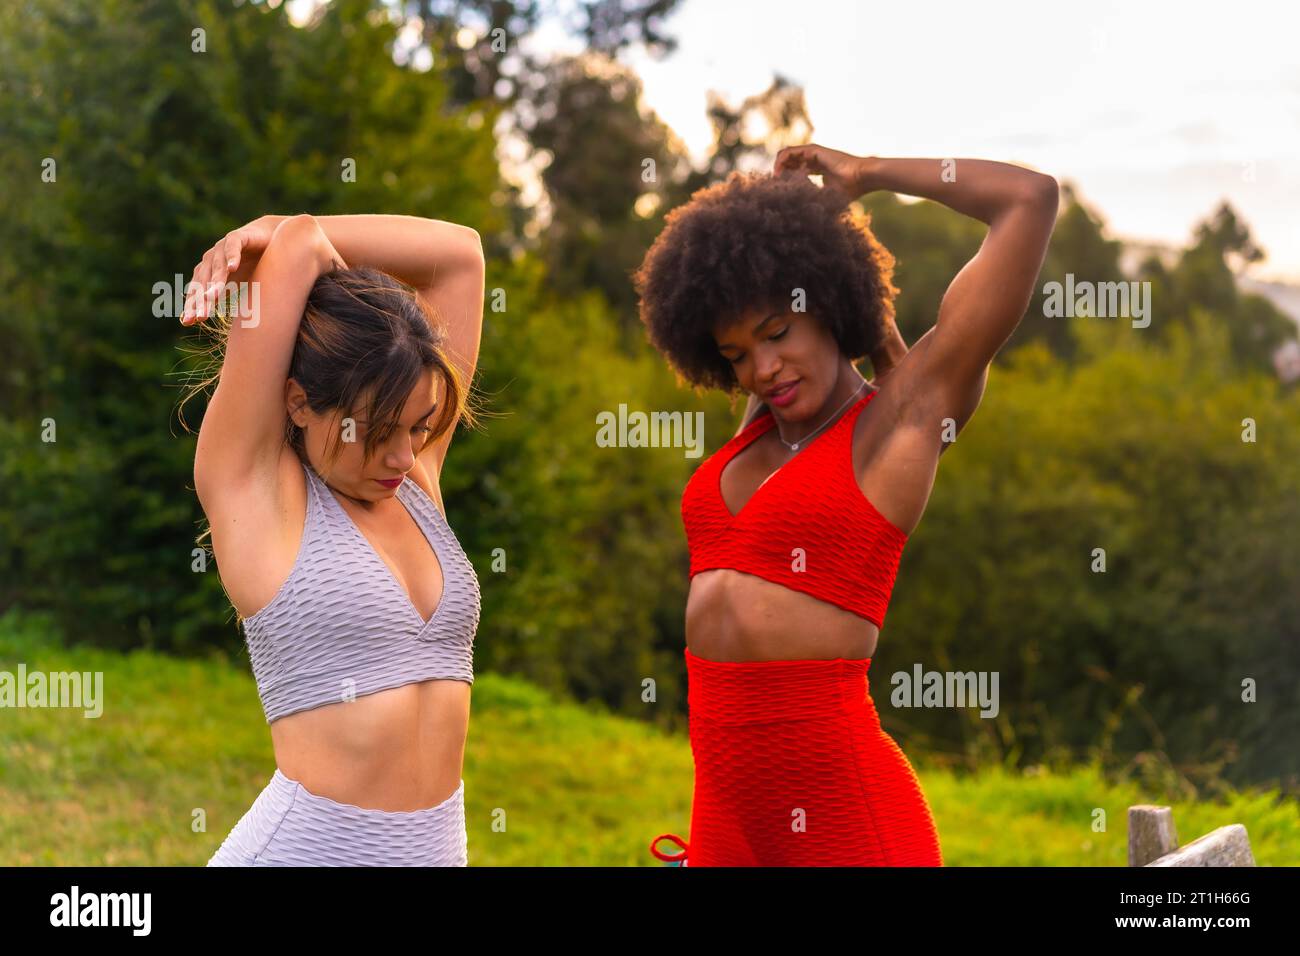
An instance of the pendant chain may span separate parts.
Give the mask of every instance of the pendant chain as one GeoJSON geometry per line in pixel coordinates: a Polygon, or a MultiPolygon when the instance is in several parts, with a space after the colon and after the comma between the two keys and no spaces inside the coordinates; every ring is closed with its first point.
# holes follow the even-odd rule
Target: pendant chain
{"type": "Polygon", "coordinates": [[[864,378],[859,386],[846,402],[821,425],[811,433],[802,437],[799,441],[792,443],[786,441],[780,434],[779,422],[777,428],[778,439],[790,449],[797,452],[802,444],[803,445],[834,421],[860,394],[867,382],[864,378]]]}

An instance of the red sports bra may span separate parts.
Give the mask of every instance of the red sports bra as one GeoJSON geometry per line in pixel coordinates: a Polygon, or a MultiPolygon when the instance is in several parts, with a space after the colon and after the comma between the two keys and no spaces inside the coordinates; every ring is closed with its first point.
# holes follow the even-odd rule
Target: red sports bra
{"type": "Polygon", "coordinates": [[[853,471],[852,438],[856,419],[878,389],[859,399],[855,406],[765,480],[736,515],[731,514],[722,497],[720,475],[733,457],[775,425],[769,408],[709,458],[692,475],[682,495],[682,514],[690,555],[690,577],[709,569],[729,569],[751,574],[833,604],[882,626],[907,535],[877,511],[860,489],[853,471]]]}

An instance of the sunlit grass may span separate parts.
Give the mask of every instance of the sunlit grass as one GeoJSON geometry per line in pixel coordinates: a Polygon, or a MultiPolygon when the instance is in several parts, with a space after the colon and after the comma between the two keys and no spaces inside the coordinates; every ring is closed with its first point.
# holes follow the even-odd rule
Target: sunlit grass
{"type": "MultiPolygon", "coordinates": [[[[60,646],[37,617],[0,617],[0,670],[103,671],[105,700],[102,717],[89,719],[73,708],[0,709],[0,865],[203,865],[275,770],[270,740],[246,661],[186,660],[149,652],[124,654],[60,646]],[[192,825],[201,809],[207,829],[192,825]]],[[[464,774],[471,865],[660,865],[647,851],[648,840],[665,831],[688,837],[693,766],[687,738],[663,734],[647,724],[559,700],[521,680],[484,672],[476,677],[464,774]],[[504,833],[492,828],[504,810],[504,833]]],[[[925,769],[924,759],[899,739],[919,773],[939,827],[946,865],[1125,866],[1127,806],[1161,800],[1132,788],[1107,785],[1094,767],[1027,776],[994,767],[973,776],[925,769]],[[1105,810],[1105,832],[1092,831],[1096,808],[1105,810]]],[[[1226,823],[1245,823],[1260,865],[1291,865],[1300,860],[1300,814],[1295,803],[1264,795],[1237,795],[1227,804],[1173,803],[1175,820],[1182,843],[1226,823]]]]}

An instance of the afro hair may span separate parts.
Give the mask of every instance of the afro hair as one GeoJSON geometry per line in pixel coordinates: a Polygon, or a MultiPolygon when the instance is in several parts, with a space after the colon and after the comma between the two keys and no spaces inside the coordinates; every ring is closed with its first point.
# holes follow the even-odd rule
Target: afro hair
{"type": "Polygon", "coordinates": [[[790,307],[797,288],[804,291],[806,311],[828,327],[843,354],[855,362],[877,348],[894,319],[893,255],[871,233],[869,216],[846,206],[842,196],[803,177],[735,172],[723,181],[701,189],[666,216],[665,225],[632,277],[649,339],[684,381],[696,388],[718,388],[733,394],[739,386],[731,365],[719,351],[712,334],[751,307],[790,307]]]}

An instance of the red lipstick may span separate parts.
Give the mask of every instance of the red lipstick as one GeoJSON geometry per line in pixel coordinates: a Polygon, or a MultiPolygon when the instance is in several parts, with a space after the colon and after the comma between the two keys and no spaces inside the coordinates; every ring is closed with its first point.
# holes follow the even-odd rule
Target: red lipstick
{"type": "Polygon", "coordinates": [[[798,386],[798,380],[795,381],[777,391],[769,392],[767,397],[767,401],[772,404],[781,407],[791,404],[796,398],[798,386]]]}

